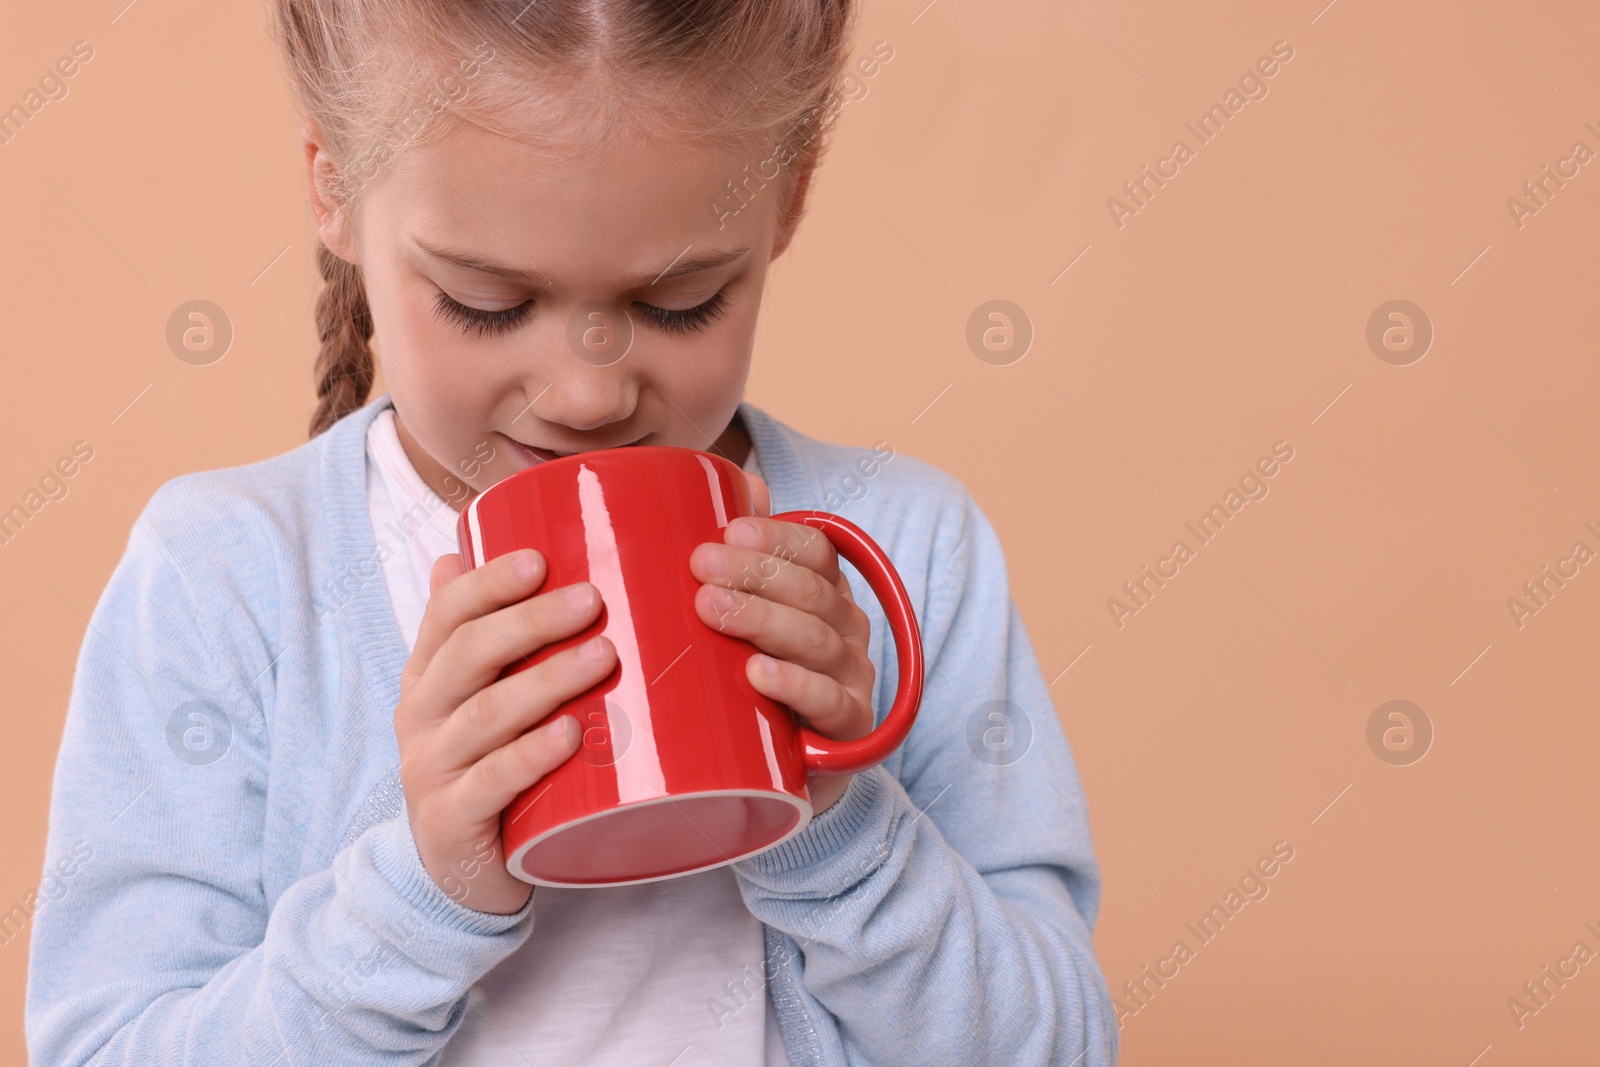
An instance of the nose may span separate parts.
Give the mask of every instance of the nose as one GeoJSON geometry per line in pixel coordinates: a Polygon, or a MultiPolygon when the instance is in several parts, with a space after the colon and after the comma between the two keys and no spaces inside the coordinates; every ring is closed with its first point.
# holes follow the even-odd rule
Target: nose
{"type": "Polygon", "coordinates": [[[637,405],[639,388],[624,359],[613,365],[601,367],[591,366],[568,356],[561,361],[548,383],[537,387],[530,395],[538,398],[533,410],[544,423],[564,425],[577,433],[586,433],[629,419],[637,405]]]}

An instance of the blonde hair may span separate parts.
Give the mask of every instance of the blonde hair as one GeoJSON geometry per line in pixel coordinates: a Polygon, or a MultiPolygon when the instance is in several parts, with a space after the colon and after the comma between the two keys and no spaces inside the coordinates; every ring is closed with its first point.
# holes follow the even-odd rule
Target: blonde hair
{"type": "MultiPolygon", "coordinates": [[[[777,185],[773,201],[790,214],[797,180],[820,159],[841,101],[840,83],[856,11],[853,0],[272,0],[272,21],[300,114],[314,119],[336,168],[331,200],[355,229],[362,189],[398,149],[434,142],[451,127],[442,115],[513,135],[551,158],[599,151],[638,137],[678,140],[752,154],[751,161],[782,159],[781,174],[750,179],[751,166],[727,184],[731,203],[752,180],[777,185]]],[[[324,281],[316,312],[320,349],[316,364],[318,404],[310,429],[313,437],[366,403],[376,373],[369,341],[374,328],[359,268],[318,244],[318,265],[324,281]]]]}

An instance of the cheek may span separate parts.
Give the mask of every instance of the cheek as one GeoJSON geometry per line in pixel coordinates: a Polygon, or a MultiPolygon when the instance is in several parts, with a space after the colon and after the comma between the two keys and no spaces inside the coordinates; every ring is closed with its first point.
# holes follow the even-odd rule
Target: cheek
{"type": "Polygon", "coordinates": [[[368,299],[374,322],[374,345],[385,383],[399,404],[432,408],[457,406],[479,380],[467,370],[474,366],[472,339],[444,320],[437,319],[432,312],[432,287],[415,283],[395,284],[388,278],[378,278],[368,289],[368,299]]]}
{"type": "Polygon", "coordinates": [[[662,351],[663,359],[650,359],[650,376],[670,396],[699,422],[702,417],[714,419],[738,404],[747,377],[753,341],[754,315],[736,317],[729,314],[711,334],[689,336],[674,340],[671,353],[662,351]]]}
{"type": "Polygon", "coordinates": [[[411,281],[396,283],[393,279],[383,278],[368,287],[368,298],[375,326],[375,334],[387,356],[397,363],[404,359],[409,364],[419,352],[447,350],[458,346],[461,336],[449,324],[435,317],[432,311],[432,287],[411,281]]]}
{"type": "Polygon", "coordinates": [[[475,441],[466,436],[481,423],[485,381],[471,371],[471,350],[464,335],[432,316],[428,298],[419,290],[407,292],[382,277],[369,287],[368,298],[375,326],[373,342],[384,385],[415,436],[439,462],[461,478],[455,459],[473,459],[475,441]]]}
{"type": "Polygon", "coordinates": [[[743,286],[726,314],[704,333],[693,333],[672,339],[661,345],[665,358],[651,361],[652,369],[662,382],[675,381],[682,387],[710,394],[741,389],[747,374],[755,337],[761,293],[761,286],[743,286]]]}
{"type": "Polygon", "coordinates": [[[750,362],[752,325],[734,331],[732,321],[725,321],[726,334],[713,341],[706,339],[702,347],[680,351],[677,358],[652,362],[661,369],[650,375],[661,389],[688,418],[687,422],[673,414],[671,421],[682,427],[683,439],[671,443],[704,450],[708,446],[700,434],[713,432],[712,427],[725,428],[733,418],[742,399],[750,362]]]}

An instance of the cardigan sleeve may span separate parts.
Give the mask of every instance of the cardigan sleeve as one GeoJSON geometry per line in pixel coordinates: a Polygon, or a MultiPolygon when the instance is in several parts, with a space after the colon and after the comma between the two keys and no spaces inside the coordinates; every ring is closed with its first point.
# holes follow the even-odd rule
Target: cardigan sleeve
{"type": "MultiPolygon", "coordinates": [[[[307,860],[310,871],[269,905],[263,890],[262,848],[269,807],[267,719],[236,656],[217,653],[248,612],[207,592],[171,554],[154,515],[169,497],[159,492],[137,522],[88,624],[74,676],[50,803],[44,878],[33,917],[24,1024],[32,1063],[40,1065],[288,1064],[415,1065],[432,1058],[460,1025],[471,983],[526,941],[532,930],[532,900],[517,914],[499,916],[468,909],[442,892],[422,866],[404,814],[370,828],[337,854],[307,860]]],[[[168,508],[167,523],[184,521],[182,509],[168,508]]]]}
{"type": "Polygon", "coordinates": [[[835,1017],[847,1059],[851,1064],[980,1063],[1109,1067],[1118,1045],[1114,1011],[1091,944],[1101,885],[1081,786],[1068,744],[1014,602],[998,537],[976,503],[957,485],[961,505],[933,542],[921,623],[928,669],[918,719],[905,744],[898,778],[882,765],[855,776],[845,794],[786,843],[735,864],[746,904],[759,919],[791,936],[801,948],[803,986],[835,1017]]]}

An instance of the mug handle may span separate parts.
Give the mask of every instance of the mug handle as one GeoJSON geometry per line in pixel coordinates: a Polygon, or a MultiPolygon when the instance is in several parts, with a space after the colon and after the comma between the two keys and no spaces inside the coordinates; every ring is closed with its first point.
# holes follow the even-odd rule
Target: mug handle
{"type": "Polygon", "coordinates": [[[884,719],[868,736],[852,741],[834,740],[801,725],[799,731],[807,770],[820,777],[833,777],[862,772],[882,762],[906,739],[917,717],[924,681],[924,657],[919,627],[904,585],[885,552],[858,526],[836,515],[820,510],[798,510],[770,516],[774,520],[806,525],[822,532],[843,558],[856,567],[878,599],[893,634],[898,666],[898,687],[893,704],[884,719]]]}

